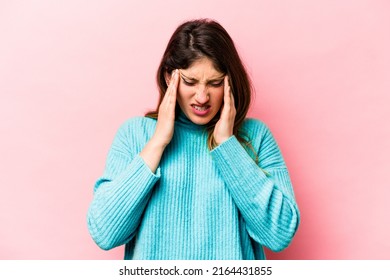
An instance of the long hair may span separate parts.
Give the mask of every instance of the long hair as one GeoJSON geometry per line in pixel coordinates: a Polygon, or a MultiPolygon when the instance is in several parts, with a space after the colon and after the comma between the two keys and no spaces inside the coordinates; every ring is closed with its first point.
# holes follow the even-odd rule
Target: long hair
{"type": "MultiPolygon", "coordinates": [[[[175,31],[169,41],[157,71],[157,83],[159,90],[159,101],[156,110],[146,113],[145,117],[158,118],[158,109],[162,101],[168,86],[165,79],[165,73],[171,73],[175,69],[187,69],[197,60],[205,57],[211,60],[216,70],[229,76],[230,87],[233,94],[236,110],[236,115],[233,129],[233,133],[241,143],[248,147],[251,147],[249,141],[243,133],[240,133],[240,129],[248,111],[251,102],[252,90],[252,85],[242,62],[236,49],[233,41],[227,32],[218,22],[208,19],[199,19],[182,23],[175,31]]],[[[210,150],[214,148],[216,145],[213,135],[214,128],[220,116],[219,112],[207,125],[208,138],[207,143],[210,150]]]]}

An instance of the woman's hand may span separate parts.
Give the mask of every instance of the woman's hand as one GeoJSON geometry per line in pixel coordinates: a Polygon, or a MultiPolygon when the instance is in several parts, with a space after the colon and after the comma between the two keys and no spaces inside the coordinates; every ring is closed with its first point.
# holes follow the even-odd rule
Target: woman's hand
{"type": "Polygon", "coordinates": [[[168,87],[164,97],[159,107],[158,116],[156,127],[154,134],[141,152],[140,155],[153,173],[156,171],[166,146],[169,144],[173,136],[174,131],[175,111],[177,89],[179,81],[178,76],[178,70],[173,70],[168,87]]]}
{"type": "Polygon", "coordinates": [[[229,79],[226,74],[224,81],[224,102],[222,106],[220,118],[218,122],[217,122],[215,126],[213,135],[215,140],[218,145],[225,141],[233,135],[233,130],[236,113],[236,109],[234,103],[234,97],[231,91],[229,84],[229,79]]]}
{"type": "Polygon", "coordinates": [[[178,76],[178,70],[174,70],[172,73],[167,90],[163,99],[159,107],[157,123],[155,131],[153,137],[153,141],[155,141],[164,147],[168,145],[173,137],[175,116],[175,111],[176,101],[178,82],[179,81],[178,76]]]}

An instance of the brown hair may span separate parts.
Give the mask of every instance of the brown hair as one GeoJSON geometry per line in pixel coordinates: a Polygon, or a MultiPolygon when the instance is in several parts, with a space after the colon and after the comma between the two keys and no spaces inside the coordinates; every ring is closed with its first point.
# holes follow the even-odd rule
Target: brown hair
{"type": "MultiPolygon", "coordinates": [[[[227,32],[220,24],[213,20],[207,19],[199,19],[182,23],[175,31],[169,41],[157,71],[157,82],[160,94],[157,109],[146,114],[145,117],[157,118],[158,114],[158,108],[162,101],[167,89],[165,77],[165,73],[170,73],[176,69],[186,69],[192,65],[198,59],[205,57],[212,61],[216,70],[229,76],[229,82],[234,98],[236,110],[236,114],[233,133],[241,143],[252,149],[248,139],[244,139],[245,135],[239,131],[248,111],[251,102],[252,90],[252,85],[242,62],[236,49],[233,41],[227,32]]],[[[207,124],[208,137],[207,141],[209,149],[213,149],[216,145],[213,135],[214,128],[219,118],[219,113],[207,124]]]]}

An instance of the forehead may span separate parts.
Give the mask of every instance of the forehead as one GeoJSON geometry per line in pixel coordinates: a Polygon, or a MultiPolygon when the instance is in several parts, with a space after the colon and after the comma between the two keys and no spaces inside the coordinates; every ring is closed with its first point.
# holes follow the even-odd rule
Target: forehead
{"type": "Polygon", "coordinates": [[[201,58],[192,63],[191,66],[186,69],[184,69],[180,70],[180,72],[189,78],[199,80],[199,81],[206,80],[218,79],[223,78],[224,74],[216,70],[213,63],[210,59],[206,58],[201,58]]]}

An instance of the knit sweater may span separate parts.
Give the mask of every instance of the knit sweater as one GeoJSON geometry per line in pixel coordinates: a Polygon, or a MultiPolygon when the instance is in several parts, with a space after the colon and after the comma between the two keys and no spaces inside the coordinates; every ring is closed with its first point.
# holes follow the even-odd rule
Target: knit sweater
{"type": "Polygon", "coordinates": [[[204,126],[195,125],[181,112],[175,122],[173,138],[165,150],[155,173],[151,172],[139,154],[153,134],[156,126],[156,120],[144,117],[135,117],[125,122],[119,129],[109,152],[104,173],[97,181],[94,188],[94,197],[89,208],[87,217],[89,233],[100,248],[107,250],[125,244],[125,259],[150,259],[154,260],[185,259],[189,260],[234,259],[265,259],[263,245],[274,251],[281,251],[289,245],[297,229],[300,217],[289,176],[279,148],[266,125],[257,119],[246,119],[242,126],[259,158],[257,165],[252,154],[233,136],[210,151],[207,146],[207,134],[204,126]]]}

